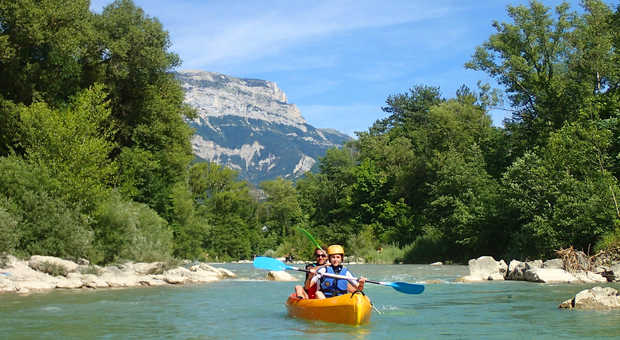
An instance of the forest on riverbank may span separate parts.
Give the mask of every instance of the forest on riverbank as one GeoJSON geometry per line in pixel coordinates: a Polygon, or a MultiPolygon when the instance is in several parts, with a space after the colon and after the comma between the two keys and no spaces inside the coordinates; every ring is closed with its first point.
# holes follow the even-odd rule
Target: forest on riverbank
{"type": "Polygon", "coordinates": [[[98,13],[89,11],[89,0],[0,0],[0,236],[0,253],[47,255],[105,263],[122,260],[151,261],[179,258],[209,260],[249,259],[254,255],[309,257],[313,244],[297,230],[302,226],[324,244],[342,243],[350,253],[375,262],[399,261],[417,263],[439,260],[461,261],[482,255],[526,259],[552,256],[555,250],[572,246],[590,253],[620,243],[620,210],[617,196],[620,171],[620,6],[614,7],[597,0],[585,0],[579,9],[564,4],[552,9],[537,1],[507,9],[511,22],[493,24],[495,33],[473,52],[465,67],[484,72],[503,86],[503,93],[481,82],[476,90],[462,86],[453,97],[445,97],[438,88],[423,84],[386,98],[385,116],[340,149],[331,149],[320,161],[316,171],[295,182],[281,178],[261,183],[258,189],[237,178],[237,172],[211,163],[195,162],[190,143],[192,132],[186,122],[196,113],[183,102],[183,91],[171,71],[180,66],[180,57],[170,51],[171,41],[163,26],[128,0],[117,0],[98,13]],[[488,112],[502,107],[513,114],[502,127],[493,126],[488,112]]]}

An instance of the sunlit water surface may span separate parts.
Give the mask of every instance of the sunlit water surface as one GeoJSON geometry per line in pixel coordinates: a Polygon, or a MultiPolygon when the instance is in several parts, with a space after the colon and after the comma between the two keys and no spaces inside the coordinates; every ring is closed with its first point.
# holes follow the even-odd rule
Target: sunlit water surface
{"type": "MultiPolygon", "coordinates": [[[[0,295],[0,339],[298,339],[589,339],[620,338],[620,311],[570,311],[557,309],[557,304],[594,285],[552,285],[521,282],[488,282],[472,284],[456,284],[453,279],[467,274],[467,266],[389,265],[349,265],[352,272],[375,280],[417,282],[434,280],[421,295],[406,295],[387,287],[368,284],[366,290],[379,312],[373,312],[370,324],[357,327],[299,320],[287,316],[284,301],[296,283],[264,281],[265,271],[253,269],[252,264],[217,264],[235,272],[239,278],[201,285],[170,287],[94,290],[58,291],[20,296],[9,294],[0,295]]],[[[301,280],[304,273],[292,272],[301,280]]],[[[619,290],[620,285],[610,285],[619,290]]]]}

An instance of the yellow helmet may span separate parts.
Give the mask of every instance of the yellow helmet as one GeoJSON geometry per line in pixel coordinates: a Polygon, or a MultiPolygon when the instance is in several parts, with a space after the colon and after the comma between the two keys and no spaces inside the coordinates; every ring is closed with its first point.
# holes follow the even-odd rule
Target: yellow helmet
{"type": "Polygon", "coordinates": [[[344,255],[344,250],[342,246],[338,245],[332,245],[328,247],[327,251],[328,255],[340,254],[344,255]]]}

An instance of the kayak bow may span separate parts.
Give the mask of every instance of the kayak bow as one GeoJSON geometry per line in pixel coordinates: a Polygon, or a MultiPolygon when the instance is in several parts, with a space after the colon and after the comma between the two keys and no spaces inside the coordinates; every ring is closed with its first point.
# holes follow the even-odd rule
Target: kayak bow
{"type": "Polygon", "coordinates": [[[289,314],[292,317],[336,323],[354,325],[361,325],[369,322],[371,314],[371,303],[368,297],[359,293],[349,293],[340,296],[323,299],[299,299],[293,294],[289,296],[286,302],[286,306],[289,314]]]}

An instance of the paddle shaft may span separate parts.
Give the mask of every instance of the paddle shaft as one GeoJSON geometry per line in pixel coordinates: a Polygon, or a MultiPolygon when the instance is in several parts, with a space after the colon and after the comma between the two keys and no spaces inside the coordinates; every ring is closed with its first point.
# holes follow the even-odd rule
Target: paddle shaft
{"type": "MultiPolygon", "coordinates": [[[[350,281],[357,281],[360,279],[353,277],[349,277],[342,275],[326,273],[322,273],[321,275],[333,278],[344,279],[350,281]]],[[[291,269],[308,273],[312,273],[310,272],[312,271],[303,269],[290,266],[287,266],[287,269],[291,269]]],[[[368,282],[381,285],[384,283],[382,283],[377,281],[367,280],[365,281],[368,282]]]]}
{"type": "MultiPolygon", "coordinates": [[[[353,277],[349,277],[341,275],[335,274],[326,273],[322,273],[321,275],[334,278],[343,279],[350,281],[355,280],[353,281],[357,281],[360,279],[353,277]]],[[[392,285],[394,283],[386,282],[382,282],[371,280],[366,279],[365,283],[366,282],[374,284],[393,287],[394,288],[392,285]]],[[[287,266],[287,269],[289,269],[310,273],[311,271],[303,269],[290,266],[287,266]]],[[[399,283],[399,284],[404,285],[409,285],[414,286],[414,284],[403,283],[399,283]]]]}
{"type": "MultiPolygon", "coordinates": [[[[276,259],[268,257],[256,257],[253,262],[255,267],[257,268],[276,271],[287,270],[294,270],[308,273],[312,273],[313,271],[298,268],[286,265],[285,263],[276,259]]],[[[408,294],[421,294],[424,290],[424,286],[419,284],[414,284],[403,282],[381,282],[369,280],[366,280],[366,282],[385,286],[389,286],[400,292],[408,294]]],[[[358,281],[357,278],[328,273],[322,273],[320,274],[329,277],[350,281],[358,281]]]]}

